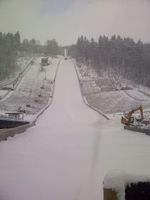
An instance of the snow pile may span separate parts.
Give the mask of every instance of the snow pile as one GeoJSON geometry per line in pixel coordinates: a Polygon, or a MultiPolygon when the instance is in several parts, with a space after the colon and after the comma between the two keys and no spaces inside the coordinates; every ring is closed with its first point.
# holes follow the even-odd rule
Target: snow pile
{"type": "Polygon", "coordinates": [[[128,186],[132,183],[137,184],[135,183],[142,182],[150,182],[150,176],[146,176],[133,175],[122,172],[110,172],[104,177],[104,181],[103,186],[105,189],[111,189],[117,192],[118,199],[121,200],[125,200],[125,188],[128,186]]]}

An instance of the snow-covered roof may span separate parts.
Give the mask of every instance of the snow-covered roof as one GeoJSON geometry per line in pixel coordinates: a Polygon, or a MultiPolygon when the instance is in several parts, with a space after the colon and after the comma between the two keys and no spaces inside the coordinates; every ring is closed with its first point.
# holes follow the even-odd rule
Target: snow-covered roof
{"type": "Polygon", "coordinates": [[[118,199],[120,200],[124,200],[125,198],[125,190],[126,186],[132,184],[130,183],[146,182],[150,182],[150,176],[142,175],[128,174],[124,172],[120,171],[121,172],[111,172],[107,173],[105,177],[104,178],[103,187],[106,189],[111,189],[116,191],[117,193],[118,199]]]}

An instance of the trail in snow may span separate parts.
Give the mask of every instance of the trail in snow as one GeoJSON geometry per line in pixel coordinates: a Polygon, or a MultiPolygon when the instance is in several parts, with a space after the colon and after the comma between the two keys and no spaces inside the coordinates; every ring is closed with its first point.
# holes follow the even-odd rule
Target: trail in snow
{"type": "Polygon", "coordinates": [[[0,200],[50,200],[81,200],[99,200],[99,185],[97,185],[99,180],[99,174],[96,172],[100,170],[98,164],[100,140],[100,126],[106,120],[96,113],[88,108],[83,102],[80,92],[78,81],[71,61],[62,61],[59,68],[53,102],[52,106],[41,116],[36,125],[36,126],[29,129],[23,135],[17,135],[7,141],[0,143],[0,200]]]}

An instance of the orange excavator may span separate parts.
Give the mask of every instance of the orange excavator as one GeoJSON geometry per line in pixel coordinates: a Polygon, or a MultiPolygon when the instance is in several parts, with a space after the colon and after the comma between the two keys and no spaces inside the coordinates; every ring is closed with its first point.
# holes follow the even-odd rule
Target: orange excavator
{"type": "Polygon", "coordinates": [[[142,121],[143,121],[144,116],[143,115],[143,109],[141,105],[140,106],[130,111],[129,113],[123,115],[125,116],[122,116],[121,121],[122,124],[129,125],[133,123],[134,121],[134,117],[132,117],[132,114],[136,112],[136,111],[140,111],[141,118],[137,120],[142,121]]]}
{"type": "Polygon", "coordinates": [[[150,135],[150,120],[148,120],[148,121],[144,119],[143,108],[141,105],[140,106],[132,110],[126,114],[123,115],[121,119],[121,123],[124,124],[124,129],[126,129],[132,131],[146,133],[144,134],[150,135]],[[138,111],[140,111],[140,118],[137,118],[131,115],[134,115],[132,114],[138,111]]]}

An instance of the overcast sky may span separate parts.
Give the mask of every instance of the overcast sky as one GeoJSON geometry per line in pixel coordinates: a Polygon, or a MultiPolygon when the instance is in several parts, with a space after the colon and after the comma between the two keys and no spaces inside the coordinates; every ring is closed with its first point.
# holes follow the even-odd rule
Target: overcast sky
{"type": "Polygon", "coordinates": [[[100,34],[104,34],[108,36],[115,34],[123,36],[128,36],[133,38],[136,40],[140,39],[145,42],[150,42],[150,0],[0,0],[0,32],[14,32],[19,31],[22,37],[31,39],[32,37],[43,42],[48,39],[56,38],[59,43],[63,45],[75,43],[77,38],[81,34],[85,35],[89,38],[94,37],[96,40],[100,34]]]}

